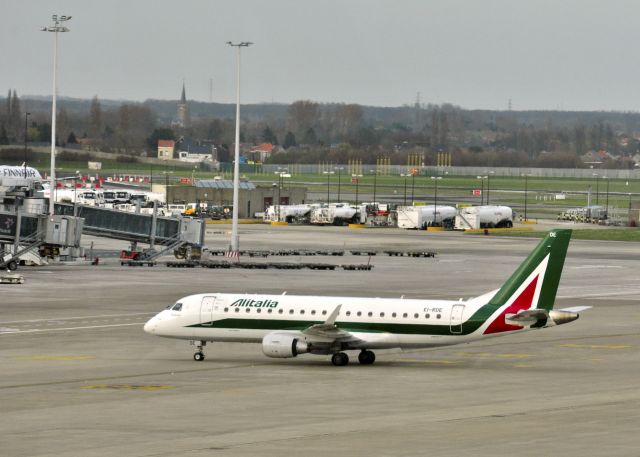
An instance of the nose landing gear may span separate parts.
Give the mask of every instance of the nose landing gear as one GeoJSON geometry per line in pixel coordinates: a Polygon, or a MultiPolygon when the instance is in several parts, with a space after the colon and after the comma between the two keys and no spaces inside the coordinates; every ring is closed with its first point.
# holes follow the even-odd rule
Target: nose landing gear
{"type": "Polygon", "coordinates": [[[203,351],[203,347],[206,346],[206,341],[200,341],[198,345],[197,346],[197,351],[194,355],[193,357],[195,361],[202,361],[205,359],[205,355],[203,351]]]}

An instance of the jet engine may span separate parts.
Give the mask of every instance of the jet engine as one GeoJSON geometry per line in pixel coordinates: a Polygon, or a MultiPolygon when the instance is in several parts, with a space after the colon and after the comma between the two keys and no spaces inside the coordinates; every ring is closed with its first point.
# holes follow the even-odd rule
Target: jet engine
{"type": "Polygon", "coordinates": [[[306,342],[300,341],[296,334],[273,332],[265,336],[262,341],[262,346],[263,352],[266,356],[274,358],[288,358],[295,357],[299,354],[308,352],[309,348],[306,342]]]}

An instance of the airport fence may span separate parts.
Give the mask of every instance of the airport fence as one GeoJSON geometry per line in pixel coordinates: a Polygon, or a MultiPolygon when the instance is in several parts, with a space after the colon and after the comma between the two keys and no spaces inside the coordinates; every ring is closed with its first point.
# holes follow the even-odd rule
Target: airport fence
{"type": "MultiPolygon", "coordinates": [[[[518,177],[522,176],[550,178],[577,178],[588,179],[596,176],[614,179],[640,179],[640,169],[627,170],[617,169],[540,168],[526,167],[469,167],[455,166],[447,167],[425,166],[418,168],[417,174],[427,176],[440,176],[444,175],[459,176],[483,176],[518,177]]],[[[264,173],[269,174],[286,169],[295,174],[322,174],[326,171],[333,171],[339,168],[345,176],[351,173],[349,164],[264,164],[261,169],[264,173]]],[[[408,173],[416,167],[401,165],[390,165],[378,168],[378,175],[392,176],[408,173]]],[[[376,173],[376,164],[361,164],[358,173],[363,175],[376,173]]]]}

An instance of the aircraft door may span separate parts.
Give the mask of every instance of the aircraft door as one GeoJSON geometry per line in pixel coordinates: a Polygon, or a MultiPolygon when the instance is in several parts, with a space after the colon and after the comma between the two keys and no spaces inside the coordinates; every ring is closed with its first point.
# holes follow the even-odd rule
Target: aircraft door
{"type": "Polygon", "coordinates": [[[457,304],[453,306],[450,319],[450,330],[452,334],[462,334],[463,311],[464,312],[465,305],[457,304]]]}
{"type": "Polygon", "coordinates": [[[200,322],[202,326],[208,327],[212,326],[213,320],[213,315],[215,306],[216,296],[205,296],[202,300],[201,304],[200,313],[200,322]]]}

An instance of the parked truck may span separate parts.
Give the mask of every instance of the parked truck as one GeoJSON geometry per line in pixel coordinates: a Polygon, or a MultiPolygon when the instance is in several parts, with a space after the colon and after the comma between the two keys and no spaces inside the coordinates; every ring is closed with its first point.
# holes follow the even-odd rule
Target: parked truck
{"type": "Polygon", "coordinates": [[[441,226],[447,228],[452,228],[457,211],[454,207],[443,205],[428,205],[424,206],[399,206],[397,209],[397,223],[399,228],[410,229],[424,229],[430,226],[441,226]]]}
{"type": "Polygon", "coordinates": [[[269,206],[263,215],[263,220],[266,222],[279,221],[291,223],[308,223],[310,218],[310,214],[314,206],[307,204],[300,204],[298,205],[275,205],[269,206]]]}
{"type": "Polygon", "coordinates": [[[513,210],[509,207],[505,206],[487,205],[482,206],[471,206],[460,209],[455,219],[455,229],[460,230],[486,228],[511,228],[513,225],[513,210]]]}
{"type": "Polygon", "coordinates": [[[339,203],[326,206],[315,208],[310,212],[310,220],[311,224],[324,225],[346,225],[350,223],[358,223],[360,219],[358,210],[347,203],[339,203]]]}

